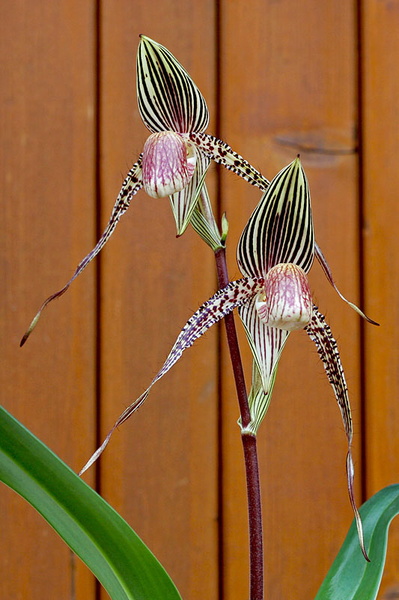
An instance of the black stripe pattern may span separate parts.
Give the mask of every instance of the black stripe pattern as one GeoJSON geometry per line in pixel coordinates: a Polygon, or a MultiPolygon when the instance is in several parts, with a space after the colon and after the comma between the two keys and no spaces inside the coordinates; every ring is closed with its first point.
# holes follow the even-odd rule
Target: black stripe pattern
{"type": "Polygon", "coordinates": [[[209,123],[209,112],[205,99],[185,69],[165,47],[141,34],[137,57],[137,90],[138,104],[141,117],[147,128],[152,132],[173,131],[180,133],[199,132],[204,132],[209,123]]]}
{"type": "Polygon", "coordinates": [[[274,266],[280,263],[291,263],[301,267],[306,273],[310,270],[314,256],[314,233],[309,189],[307,180],[298,157],[290,164],[279,172],[271,182],[260,202],[251,216],[243,232],[238,245],[237,259],[241,272],[247,277],[265,277],[268,271],[274,266]]]}
{"type": "Polygon", "coordinates": [[[271,384],[274,378],[280,356],[287,339],[290,332],[282,329],[278,329],[265,324],[260,320],[255,306],[256,302],[256,295],[247,303],[241,305],[238,309],[239,315],[243,323],[247,336],[248,341],[261,379],[263,392],[267,394],[271,393],[271,384]]]}

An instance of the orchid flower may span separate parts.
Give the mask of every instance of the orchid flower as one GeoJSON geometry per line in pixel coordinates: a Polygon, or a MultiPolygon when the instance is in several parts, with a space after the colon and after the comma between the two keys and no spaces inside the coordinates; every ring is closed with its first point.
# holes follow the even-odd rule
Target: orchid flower
{"type": "Polygon", "coordinates": [[[151,133],[144,145],[143,151],[125,178],[113,208],[108,224],[96,245],[78,265],[73,275],[63,288],[45,300],[22,339],[21,346],[23,345],[36,325],[41,313],[50,302],[64,294],[71,284],[105,245],[114,231],[122,215],[126,212],[134,195],[142,188],[152,197],[157,198],[169,196],[179,236],[184,232],[192,218],[198,231],[211,229],[204,234],[216,241],[218,236],[213,223],[206,223],[200,213],[193,216],[201,192],[203,201],[211,211],[204,179],[212,159],[264,191],[269,183],[258,171],[224,142],[205,132],[209,122],[209,112],[205,99],[185,69],[166,48],[141,34],[137,56],[137,92],[139,112],[144,123],[151,133]]]}
{"type": "Polygon", "coordinates": [[[315,344],[338,403],[346,434],[348,446],[346,467],[349,496],[356,520],[361,548],[366,559],[361,521],[355,501],[353,489],[354,469],[352,455],[353,430],[348,392],[337,344],[324,317],[313,303],[307,276],[313,262],[315,253],[314,232],[308,183],[298,157],[275,176],[246,225],[239,242],[237,254],[238,265],[244,277],[230,283],[202,305],[184,326],[164,364],[147,389],[120,416],[102,444],[82,469],[81,473],[91,466],[107,445],[114,430],[128,419],[145,401],[155,383],[164,376],[194,342],[213,325],[237,307],[254,357],[253,384],[249,399],[252,421],[241,433],[255,435],[269,403],[280,355],[291,331],[304,329],[315,344]]]}

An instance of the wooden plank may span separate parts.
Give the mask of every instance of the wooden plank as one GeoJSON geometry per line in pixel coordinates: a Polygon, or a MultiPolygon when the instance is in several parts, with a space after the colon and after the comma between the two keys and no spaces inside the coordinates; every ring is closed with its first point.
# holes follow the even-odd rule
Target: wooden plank
{"type": "MultiPolygon", "coordinates": [[[[217,594],[217,422],[217,332],[209,332],[154,389],[144,407],[116,433],[101,460],[102,493],[138,532],[171,574],[183,596],[192,599],[215,598],[217,594]]],[[[139,192],[102,256],[101,346],[102,434],[106,433],[121,411],[147,387],[165,359],[182,326],[195,309],[215,291],[215,273],[212,253],[190,230],[177,240],[168,199],[154,200],[139,192]]],[[[101,17],[101,116],[101,178],[103,203],[102,218],[104,226],[124,176],[138,157],[148,133],[138,115],[135,78],[135,64],[139,33],[143,33],[168,47],[189,71],[213,110],[215,89],[214,2],[193,3],[164,0],[153,5],[146,2],[104,2],[101,17]]]]}
{"type": "MultiPolygon", "coordinates": [[[[397,312],[399,288],[396,274],[399,268],[397,233],[399,222],[397,207],[397,193],[399,178],[396,159],[398,135],[397,100],[399,92],[398,71],[399,41],[399,7],[397,3],[365,0],[361,3],[362,9],[362,76],[364,181],[364,292],[367,309],[381,324],[381,328],[365,328],[365,365],[366,433],[365,448],[367,476],[367,496],[371,495],[386,485],[397,482],[399,463],[399,442],[397,433],[399,420],[399,385],[398,380],[399,358],[395,343],[399,330],[397,312]]],[[[399,594],[397,557],[399,550],[399,524],[394,521],[390,529],[388,559],[385,574],[381,588],[381,598],[394,597],[399,594]]]]}
{"type": "MultiPolygon", "coordinates": [[[[0,52],[2,68],[2,84],[0,94],[0,113],[1,133],[0,156],[3,197],[1,204],[1,330],[2,348],[1,373],[1,403],[47,444],[74,469],[79,469],[94,443],[95,367],[95,320],[94,269],[90,269],[57,304],[49,307],[31,338],[22,350],[18,342],[42,301],[66,282],[76,265],[93,244],[95,220],[94,151],[94,2],[61,1],[56,3],[20,1],[2,4],[0,10],[0,52]]],[[[20,498],[3,486],[0,491],[1,548],[0,556],[0,598],[34,600],[49,598],[94,599],[94,580],[86,568],[80,563],[38,514],[20,498]]]]}
{"type": "MultiPolygon", "coordinates": [[[[356,103],[356,17],[353,3],[338,3],[332,0],[317,3],[306,0],[299,7],[297,2],[253,1],[249,11],[247,3],[221,2],[221,136],[270,178],[299,153],[310,182],[317,239],[328,259],[342,291],[355,302],[359,296],[358,198],[357,193],[358,162],[355,149],[356,103]]],[[[343,540],[352,518],[345,483],[345,438],[335,401],[314,348],[303,332],[291,335],[281,361],[271,408],[259,435],[259,442],[265,530],[265,579],[268,599],[294,598],[298,600],[312,598],[343,540]]],[[[248,591],[246,502],[240,438],[235,422],[238,415],[231,383],[231,369],[226,355],[223,394],[224,533],[225,597],[231,600],[247,597],[248,591]]],[[[360,415],[359,319],[331,290],[316,263],[311,274],[311,284],[316,300],[338,339],[349,383],[355,426],[355,446],[358,498],[361,468],[359,450],[361,428],[360,415]]],[[[222,181],[223,206],[230,222],[230,274],[233,279],[239,275],[234,259],[234,249],[243,226],[260,197],[258,192],[226,173],[222,181]]]]}

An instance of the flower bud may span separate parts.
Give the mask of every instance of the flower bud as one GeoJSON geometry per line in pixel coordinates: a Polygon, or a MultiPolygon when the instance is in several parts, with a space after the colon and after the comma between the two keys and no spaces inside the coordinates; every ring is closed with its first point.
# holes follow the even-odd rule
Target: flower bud
{"type": "Polygon", "coordinates": [[[259,294],[255,304],[258,315],[262,322],[270,326],[289,331],[304,328],[310,321],[312,317],[313,305],[309,285],[305,272],[299,266],[288,263],[280,263],[269,270],[265,278],[265,290],[259,294]]]}
{"type": "Polygon", "coordinates": [[[190,181],[194,174],[196,162],[196,156],[193,144],[189,141],[182,138],[178,133],[168,131],[151,134],[144,145],[142,164],[142,168],[143,186],[148,195],[155,198],[159,198],[171,195],[182,190],[190,181]]]}

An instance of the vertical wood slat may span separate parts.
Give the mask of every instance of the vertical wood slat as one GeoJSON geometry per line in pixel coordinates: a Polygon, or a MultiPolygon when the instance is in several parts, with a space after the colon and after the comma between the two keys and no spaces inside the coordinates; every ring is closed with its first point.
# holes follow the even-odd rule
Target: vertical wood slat
{"type": "MultiPolygon", "coordinates": [[[[270,178],[299,153],[310,182],[317,239],[327,257],[343,292],[355,302],[359,298],[357,164],[355,132],[356,122],[356,17],[352,3],[316,2],[252,2],[250,11],[245,3],[221,3],[221,136],[258,167],[270,178]]],[[[265,575],[268,599],[313,597],[342,542],[352,518],[345,483],[345,439],[335,400],[315,351],[304,333],[295,333],[289,340],[281,361],[271,407],[258,436],[259,441],[265,534],[265,575]]],[[[225,597],[231,599],[247,597],[247,528],[244,507],[246,503],[239,432],[234,425],[237,413],[227,357],[223,389],[224,463],[224,515],[225,597]]],[[[359,319],[330,289],[319,267],[315,265],[311,274],[311,284],[321,311],[326,312],[333,331],[339,339],[343,362],[348,377],[356,432],[355,441],[358,493],[360,476],[359,452],[360,434],[359,383],[359,319]]],[[[226,174],[222,182],[223,205],[230,223],[230,256],[250,212],[261,196],[226,174]]],[[[231,277],[239,275],[232,256],[231,277]]]]}
{"type": "MultiPolygon", "coordinates": [[[[2,79],[0,102],[1,213],[0,263],[2,283],[0,333],[2,344],[1,373],[1,403],[46,443],[74,469],[78,469],[94,444],[95,430],[95,353],[94,270],[88,271],[59,302],[49,307],[31,338],[23,349],[18,348],[22,335],[44,298],[64,285],[78,262],[91,247],[94,239],[95,214],[94,161],[94,110],[95,4],[67,0],[53,3],[39,1],[33,3],[21,1],[4,3],[0,9],[0,48],[2,79]]],[[[36,512],[14,493],[2,486],[0,490],[0,598],[34,600],[41,598],[94,598],[94,578],[78,560],[73,559],[67,547],[36,512]]]]}
{"type": "MultiPolygon", "coordinates": [[[[192,599],[217,598],[218,584],[217,475],[217,332],[211,332],[187,353],[173,370],[153,390],[145,405],[116,432],[101,460],[102,493],[143,538],[174,579],[183,597],[192,599]]],[[[101,344],[102,436],[106,433],[121,411],[146,388],[166,357],[184,323],[205,299],[215,291],[215,271],[211,252],[190,229],[178,240],[168,199],[153,200],[141,191],[134,200],[102,256],[102,273],[101,344]]],[[[135,66],[138,35],[142,33],[163,44],[179,59],[195,80],[213,112],[215,88],[214,2],[189,3],[170,0],[153,4],[146,2],[103,2],[101,18],[101,178],[104,226],[124,175],[136,160],[149,133],[139,118],[136,99],[135,66]]],[[[208,182],[213,191],[212,176],[208,182]]]]}
{"type": "MultiPolygon", "coordinates": [[[[0,48],[3,82],[0,101],[3,229],[0,250],[3,288],[1,318],[2,360],[1,365],[2,403],[75,469],[80,467],[94,446],[94,329],[94,267],[89,267],[60,301],[49,307],[25,349],[18,349],[19,338],[45,295],[61,287],[95,239],[94,3],[26,3],[21,0],[0,10],[0,48]]],[[[249,12],[242,3],[221,3],[221,135],[270,177],[299,151],[311,185],[317,236],[344,294],[356,301],[359,293],[357,211],[357,157],[353,154],[356,100],[356,30],[353,4],[306,2],[297,14],[293,3],[254,2],[249,12]]],[[[199,342],[153,393],[144,408],[116,434],[101,463],[104,494],[144,538],[173,576],[185,598],[217,597],[216,335],[212,332],[199,342]]],[[[303,334],[291,338],[281,364],[271,409],[259,435],[265,516],[266,579],[269,597],[312,597],[339,546],[351,518],[345,490],[344,464],[345,442],[337,410],[316,353],[303,334]]],[[[141,194],[125,216],[102,259],[102,434],[131,399],[145,387],[162,362],[186,318],[215,288],[212,257],[191,232],[176,242],[168,201],[154,201],[141,194]],[[186,283],[189,272],[196,272],[195,282],[186,283]]],[[[383,324],[380,329],[365,328],[366,496],[396,480],[397,462],[396,353],[390,349],[395,338],[397,296],[395,231],[396,127],[398,10],[396,3],[362,0],[362,137],[364,145],[364,292],[367,311],[383,324]]],[[[101,48],[102,66],[101,181],[104,225],[123,176],[139,153],[146,135],[137,113],[134,64],[138,33],[143,32],[168,46],[184,63],[214,108],[215,7],[213,1],[194,6],[164,0],[152,8],[142,2],[103,3],[101,48]]],[[[0,597],[34,599],[48,597],[94,598],[93,580],[78,560],[72,562],[68,551],[36,513],[9,490],[0,489],[1,548],[0,597]]],[[[225,353],[223,379],[224,590],[229,600],[247,595],[247,541],[243,466],[230,366],[225,353]]],[[[350,388],[356,430],[356,451],[360,446],[359,365],[359,325],[355,315],[335,297],[315,265],[311,286],[339,341],[350,388]]],[[[223,198],[230,222],[229,248],[231,278],[240,276],[232,256],[241,229],[260,196],[257,192],[230,174],[223,176],[223,198]]],[[[382,592],[384,597],[396,589],[399,536],[394,524],[382,592]]],[[[360,481],[360,458],[357,452],[357,485],[360,481]]]]}
{"type": "MultiPolygon", "coordinates": [[[[399,187],[399,173],[397,165],[397,151],[399,135],[398,114],[399,81],[398,74],[399,40],[399,5],[394,2],[379,2],[375,0],[362,0],[361,4],[362,48],[362,110],[364,215],[363,229],[364,241],[364,293],[367,310],[382,324],[380,328],[365,328],[365,360],[366,438],[365,443],[367,496],[387,485],[398,482],[399,462],[399,439],[398,434],[399,412],[399,387],[398,378],[399,362],[396,342],[399,334],[398,318],[399,292],[398,278],[399,262],[397,235],[399,224],[397,205],[397,191],[399,187]]],[[[399,597],[399,573],[397,557],[399,550],[399,525],[395,520],[390,529],[387,563],[380,594],[382,598],[399,597]]]]}

